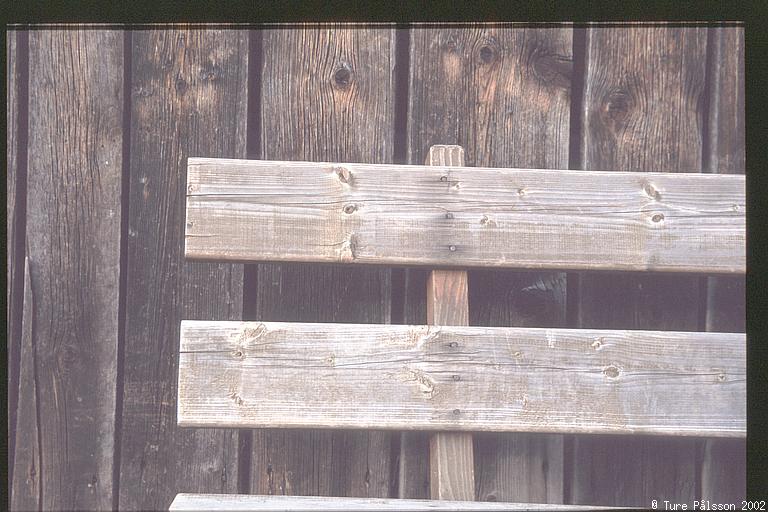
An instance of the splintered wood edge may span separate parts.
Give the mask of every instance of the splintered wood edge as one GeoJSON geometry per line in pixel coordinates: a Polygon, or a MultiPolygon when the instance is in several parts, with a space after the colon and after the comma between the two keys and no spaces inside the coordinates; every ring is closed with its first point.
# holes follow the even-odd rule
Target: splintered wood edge
{"type": "Polygon", "coordinates": [[[629,509],[624,507],[609,507],[586,505],[541,504],[525,503],[488,502],[371,498],[330,497],[264,495],[207,494],[180,493],[174,499],[169,510],[174,511],[276,511],[295,512],[313,510],[328,512],[344,512],[355,510],[371,512],[378,511],[514,511],[606,510],[629,509]]]}
{"type": "Polygon", "coordinates": [[[192,427],[283,428],[366,428],[391,430],[472,431],[631,434],[715,437],[742,437],[746,435],[746,334],[730,333],[398,325],[213,321],[183,321],[181,326],[177,423],[192,427]]]}

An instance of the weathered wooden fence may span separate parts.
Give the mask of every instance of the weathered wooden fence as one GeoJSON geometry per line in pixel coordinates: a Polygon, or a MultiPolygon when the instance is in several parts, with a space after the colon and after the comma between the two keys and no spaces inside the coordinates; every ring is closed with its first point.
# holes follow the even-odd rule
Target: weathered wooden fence
{"type": "MultiPolygon", "coordinates": [[[[426,320],[426,270],[288,263],[251,265],[195,263],[183,260],[186,164],[189,156],[376,163],[421,163],[432,144],[460,144],[466,149],[467,165],[624,171],[744,173],[744,104],[743,31],[740,27],[510,27],[482,26],[402,29],[341,26],[259,30],[12,30],[8,36],[8,313],[10,473],[12,509],[165,509],[178,492],[204,492],[428,498],[428,434],[367,431],[191,429],[176,426],[176,407],[180,319],[424,324],[426,320]]],[[[695,499],[737,503],[746,492],[744,440],[638,436],[480,433],[475,436],[477,500],[649,506],[652,499],[691,503],[695,499]]],[[[542,271],[475,270],[470,272],[470,325],[744,332],[744,277],[602,272],[565,274],[542,271]]]]}

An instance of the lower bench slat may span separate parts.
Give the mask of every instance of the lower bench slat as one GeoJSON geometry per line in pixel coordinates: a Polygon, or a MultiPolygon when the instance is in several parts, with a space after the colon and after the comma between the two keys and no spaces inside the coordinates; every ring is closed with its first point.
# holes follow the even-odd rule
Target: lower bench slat
{"type": "Polygon", "coordinates": [[[585,505],[533,504],[523,503],[453,501],[363,498],[291,496],[212,494],[189,494],[183,493],[177,495],[170,507],[170,511],[284,511],[288,512],[309,511],[335,512],[360,511],[370,512],[377,511],[531,511],[588,510],[616,510],[620,507],[600,507],[585,505]]]}
{"type": "Polygon", "coordinates": [[[262,427],[351,428],[450,431],[508,431],[637,434],[744,437],[746,433],[746,341],[744,333],[590,330],[447,326],[418,326],[361,324],[183,321],[181,327],[178,416],[180,426],[258,428],[262,427]]]}

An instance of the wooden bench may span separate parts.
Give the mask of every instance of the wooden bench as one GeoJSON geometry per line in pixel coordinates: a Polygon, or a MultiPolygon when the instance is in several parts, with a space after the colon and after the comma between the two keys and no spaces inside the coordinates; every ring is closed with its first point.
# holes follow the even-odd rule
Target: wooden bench
{"type": "Polygon", "coordinates": [[[463,151],[458,146],[433,146],[426,166],[189,159],[185,256],[190,258],[250,262],[267,261],[424,266],[435,268],[428,283],[428,326],[314,323],[183,321],[181,327],[177,421],[181,426],[250,428],[283,427],[418,430],[434,431],[430,444],[431,496],[442,501],[223,495],[177,495],[171,510],[345,510],[540,510],[568,508],[561,505],[475,503],[471,431],[625,434],[721,437],[746,437],[746,341],[744,333],[636,331],[468,326],[467,273],[467,267],[715,273],[745,273],[745,178],[737,175],[634,173],[463,167],[463,151]]]}

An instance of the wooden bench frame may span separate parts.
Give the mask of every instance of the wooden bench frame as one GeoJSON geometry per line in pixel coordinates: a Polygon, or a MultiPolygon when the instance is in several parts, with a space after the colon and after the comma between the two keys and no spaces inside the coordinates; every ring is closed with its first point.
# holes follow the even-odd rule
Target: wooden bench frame
{"type": "Polygon", "coordinates": [[[432,266],[427,289],[428,327],[370,326],[347,324],[289,324],[258,322],[182,322],[179,383],[178,420],[181,426],[436,429],[430,440],[431,498],[458,501],[439,503],[410,500],[365,500],[346,498],[253,497],[179,494],[171,510],[209,509],[217,503],[226,510],[299,509],[303,506],[331,511],[349,506],[367,510],[428,509],[563,509],[566,505],[475,504],[471,430],[579,433],[625,433],[737,437],[746,436],[746,338],[744,334],[468,327],[467,271],[453,268],[482,266],[584,270],[640,270],[710,273],[745,273],[744,176],[729,175],[592,172],[465,168],[463,150],[457,146],[432,146],[425,167],[411,166],[189,159],[185,255],[190,258],[243,261],[295,261],[432,266]],[[309,391],[300,383],[288,387],[288,399],[252,392],[279,378],[295,384],[291,368],[313,382],[315,407],[298,408],[309,391]],[[383,376],[378,385],[387,392],[379,402],[349,404],[362,380],[383,376]],[[499,392],[492,391],[491,381],[514,382],[499,392]],[[663,392],[668,388],[691,394],[686,398],[663,392]],[[387,414],[372,414],[379,403],[387,414]],[[548,388],[545,378],[559,378],[548,388]]]}

